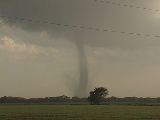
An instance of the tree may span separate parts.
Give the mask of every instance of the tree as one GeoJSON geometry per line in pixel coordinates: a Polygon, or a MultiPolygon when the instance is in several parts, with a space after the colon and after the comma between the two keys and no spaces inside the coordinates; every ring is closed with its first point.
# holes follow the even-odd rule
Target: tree
{"type": "Polygon", "coordinates": [[[95,88],[94,91],[91,91],[89,97],[88,96],[88,101],[93,105],[99,105],[102,101],[103,103],[103,101],[108,94],[109,92],[107,91],[109,90],[103,87],[98,87],[100,88],[95,88]]]}

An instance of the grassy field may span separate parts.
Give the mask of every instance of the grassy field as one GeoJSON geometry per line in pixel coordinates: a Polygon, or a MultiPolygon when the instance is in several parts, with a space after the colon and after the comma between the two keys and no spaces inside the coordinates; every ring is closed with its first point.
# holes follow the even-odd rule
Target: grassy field
{"type": "Polygon", "coordinates": [[[81,105],[0,105],[0,120],[160,120],[160,107],[158,106],[117,106],[111,105],[107,106],[103,105],[99,106],[81,105]]]}

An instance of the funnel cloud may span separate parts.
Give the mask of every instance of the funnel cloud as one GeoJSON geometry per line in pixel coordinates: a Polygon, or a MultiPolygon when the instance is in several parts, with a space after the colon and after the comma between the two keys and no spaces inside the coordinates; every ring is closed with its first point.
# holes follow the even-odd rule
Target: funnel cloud
{"type": "Polygon", "coordinates": [[[76,43],[78,55],[79,63],[79,71],[80,73],[79,82],[76,94],[77,95],[81,97],[86,97],[87,95],[87,93],[88,83],[89,85],[88,80],[88,70],[87,57],[85,53],[85,50],[83,40],[79,41],[76,42],[76,43]]]}

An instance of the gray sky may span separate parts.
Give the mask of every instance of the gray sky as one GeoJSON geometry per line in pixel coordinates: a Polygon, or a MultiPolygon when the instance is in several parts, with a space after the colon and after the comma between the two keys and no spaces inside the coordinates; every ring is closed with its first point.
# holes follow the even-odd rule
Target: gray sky
{"type": "Polygon", "coordinates": [[[154,37],[144,37],[143,34],[160,35],[160,11],[155,11],[156,9],[160,9],[160,0],[110,0],[116,3],[121,3],[121,6],[106,3],[96,2],[92,0],[15,0],[0,0],[0,15],[10,16],[10,18],[17,17],[30,19],[34,20],[55,22],[56,23],[90,27],[120,31],[124,31],[127,33],[141,33],[142,36],[123,34],[116,32],[106,32],[84,29],[52,25],[48,24],[25,22],[13,19],[0,19],[0,32],[0,96],[11,96],[34,97],[55,96],[65,94],[70,96],[74,96],[75,90],[79,83],[78,78],[79,74],[78,67],[78,56],[75,41],[83,41],[88,62],[89,76],[89,80],[88,91],[98,86],[103,86],[108,88],[111,96],[116,96],[120,97],[129,96],[155,97],[159,96],[160,84],[160,77],[159,73],[160,69],[160,38],[154,37]],[[123,4],[138,6],[142,8],[135,8],[123,7],[123,4]],[[148,8],[152,8],[152,10],[145,10],[144,7],[148,8]]]}

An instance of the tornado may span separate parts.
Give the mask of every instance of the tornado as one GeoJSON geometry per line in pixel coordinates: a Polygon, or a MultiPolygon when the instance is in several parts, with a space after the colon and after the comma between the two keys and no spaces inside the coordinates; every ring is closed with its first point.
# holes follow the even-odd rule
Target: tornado
{"type": "Polygon", "coordinates": [[[79,68],[79,82],[77,87],[76,94],[78,97],[86,97],[87,95],[88,79],[88,70],[87,57],[85,53],[85,48],[83,40],[79,41],[76,41],[77,52],[78,56],[79,68]]]}

